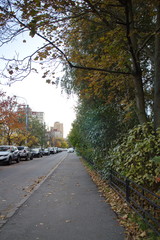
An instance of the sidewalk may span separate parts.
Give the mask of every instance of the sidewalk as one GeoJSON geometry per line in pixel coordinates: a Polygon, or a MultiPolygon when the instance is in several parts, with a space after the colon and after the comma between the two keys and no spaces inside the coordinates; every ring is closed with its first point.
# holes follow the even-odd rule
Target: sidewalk
{"type": "Polygon", "coordinates": [[[8,221],[6,225],[4,225],[0,231],[0,239],[3,240],[79,240],[124,240],[124,230],[118,223],[115,215],[108,204],[105,203],[103,197],[98,193],[97,188],[91,179],[76,155],[72,153],[67,155],[67,157],[52,174],[31,196],[8,221]]]}

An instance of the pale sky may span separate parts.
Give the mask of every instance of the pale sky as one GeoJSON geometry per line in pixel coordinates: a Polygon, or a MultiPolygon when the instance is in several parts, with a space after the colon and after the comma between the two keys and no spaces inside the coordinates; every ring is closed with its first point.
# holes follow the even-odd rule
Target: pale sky
{"type": "Polygon", "coordinates": [[[12,95],[20,96],[16,99],[21,103],[27,103],[32,110],[35,111],[44,112],[44,114],[46,125],[50,127],[54,125],[54,122],[58,121],[64,124],[64,137],[66,137],[69,132],[71,128],[71,125],[75,118],[75,115],[74,106],[76,106],[76,100],[77,102],[76,96],[70,96],[70,98],[67,98],[66,94],[61,94],[61,90],[54,85],[47,84],[44,80],[38,78],[37,74],[35,74],[35,78],[34,79],[34,75],[29,77],[21,82],[17,82],[10,86],[4,86],[0,85],[0,89],[4,91],[9,95],[14,96],[12,95]]]}
{"type": "MultiPolygon", "coordinates": [[[[75,118],[75,111],[74,111],[77,101],[77,96],[70,96],[68,99],[66,93],[61,93],[61,89],[55,86],[57,85],[47,84],[45,79],[42,78],[42,73],[36,74],[38,73],[31,73],[27,78],[22,81],[16,82],[10,86],[6,86],[2,84],[5,80],[0,79],[0,90],[4,91],[9,95],[15,95],[21,97],[16,99],[21,103],[26,102],[33,111],[37,111],[44,112],[45,120],[47,126],[49,127],[53,126],[56,121],[63,123],[64,127],[64,137],[66,137],[71,129],[71,125],[75,118]],[[22,99],[25,98],[25,100],[22,99]]],[[[8,58],[16,54],[17,53],[22,57],[27,56],[39,46],[41,46],[42,42],[41,40],[22,36],[18,40],[14,40],[13,44],[8,44],[0,48],[0,57],[4,56],[8,58]],[[26,43],[22,43],[24,39],[28,39],[26,43]]],[[[64,73],[56,73],[59,75],[64,73]]],[[[2,65],[2,62],[0,62],[0,65],[2,65]]]]}

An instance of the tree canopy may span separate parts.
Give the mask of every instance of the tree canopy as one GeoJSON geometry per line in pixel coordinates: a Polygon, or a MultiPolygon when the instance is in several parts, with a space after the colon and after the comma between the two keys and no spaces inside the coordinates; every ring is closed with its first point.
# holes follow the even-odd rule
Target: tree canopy
{"type": "Polygon", "coordinates": [[[1,135],[0,144],[7,144],[26,145],[30,147],[39,145],[41,146],[45,146],[47,145],[46,141],[46,130],[45,126],[36,119],[31,117],[32,116],[26,116],[26,105],[18,103],[16,95],[12,97],[8,96],[7,96],[5,92],[0,91],[0,133],[1,135]],[[28,117],[28,123],[26,123],[26,117],[28,117]]]}
{"type": "MultiPolygon", "coordinates": [[[[20,34],[27,31],[31,37],[37,36],[43,39],[45,43],[43,46],[21,61],[15,58],[6,65],[2,72],[2,77],[9,75],[10,82],[15,81],[25,69],[25,76],[32,69],[31,64],[31,59],[52,64],[58,59],[66,65],[66,62],[70,68],[76,70],[76,79],[72,77],[72,85],[87,84],[85,91],[88,94],[94,93],[100,95],[105,95],[104,88],[111,91],[107,93],[109,102],[116,96],[120,96],[119,98],[120,104],[126,107],[134,106],[136,112],[140,123],[145,123],[148,119],[148,113],[154,112],[154,117],[155,129],[160,126],[160,112],[159,73],[160,37],[159,32],[160,6],[159,1],[151,0],[144,1],[140,0],[102,0],[98,1],[94,0],[71,0],[67,1],[59,0],[54,1],[38,0],[21,1],[15,0],[2,0],[0,7],[1,37],[0,41],[2,46],[15,38],[20,34]]],[[[53,68],[50,68],[44,72],[43,77],[53,76],[54,72],[53,68]]],[[[65,86],[70,84],[68,82],[65,86]]]]}
{"type": "Polygon", "coordinates": [[[24,118],[25,120],[25,115],[24,108],[16,101],[16,97],[6,97],[6,94],[2,92],[0,92],[0,127],[1,139],[2,143],[7,142],[5,143],[12,144],[14,138],[16,137],[18,133],[23,132],[21,131],[25,132],[25,123],[24,118]]]}

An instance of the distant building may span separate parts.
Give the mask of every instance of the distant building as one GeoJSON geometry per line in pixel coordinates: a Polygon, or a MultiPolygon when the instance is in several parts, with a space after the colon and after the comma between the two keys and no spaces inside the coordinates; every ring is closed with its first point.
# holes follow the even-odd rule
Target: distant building
{"type": "Polygon", "coordinates": [[[63,123],[57,122],[55,122],[53,127],[50,128],[50,136],[56,138],[63,138],[63,123]]]}
{"type": "Polygon", "coordinates": [[[54,130],[61,133],[61,134],[63,138],[63,123],[57,122],[55,122],[54,125],[54,130]]]}
{"type": "Polygon", "coordinates": [[[63,138],[63,134],[59,131],[56,130],[58,129],[54,129],[54,137],[57,138],[63,138]]]}
{"type": "Polygon", "coordinates": [[[39,121],[39,122],[43,124],[44,122],[44,112],[37,112],[33,111],[32,110],[31,115],[33,118],[37,118],[39,121]]]}
{"type": "Polygon", "coordinates": [[[44,124],[44,112],[40,112],[32,111],[32,109],[28,106],[30,105],[22,104],[21,107],[23,108],[26,115],[26,126],[28,129],[28,123],[30,118],[36,118],[40,123],[44,124]]]}

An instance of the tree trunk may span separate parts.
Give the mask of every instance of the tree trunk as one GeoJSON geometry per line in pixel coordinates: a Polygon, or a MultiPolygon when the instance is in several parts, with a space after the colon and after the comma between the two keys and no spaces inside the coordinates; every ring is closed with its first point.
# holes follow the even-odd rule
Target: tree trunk
{"type": "Polygon", "coordinates": [[[137,37],[135,33],[134,18],[134,9],[133,5],[134,1],[132,0],[128,0],[126,3],[126,7],[125,11],[126,17],[126,34],[128,41],[129,49],[131,54],[133,65],[133,73],[134,81],[135,95],[136,107],[136,111],[138,118],[140,124],[147,122],[147,118],[145,110],[145,102],[143,86],[142,79],[142,75],[139,57],[136,53],[138,48],[137,39],[137,37]]]}
{"type": "Polygon", "coordinates": [[[136,111],[138,119],[140,124],[142,124],[146,122],[147,122],[146,112],[145,111],[145,107],[144,94],[142,80],[141,74],[136,74],[134,77],[135,94],[136,106],[137,111],[136,111]]]}
{"type": "Polygon", "coordinates": [[[155,44],[155,74],[154,91],[154,123],[155,131],[159,126],[160,128],[160,2],[157,8],[157,22],[156,27],[155,44]]]}

